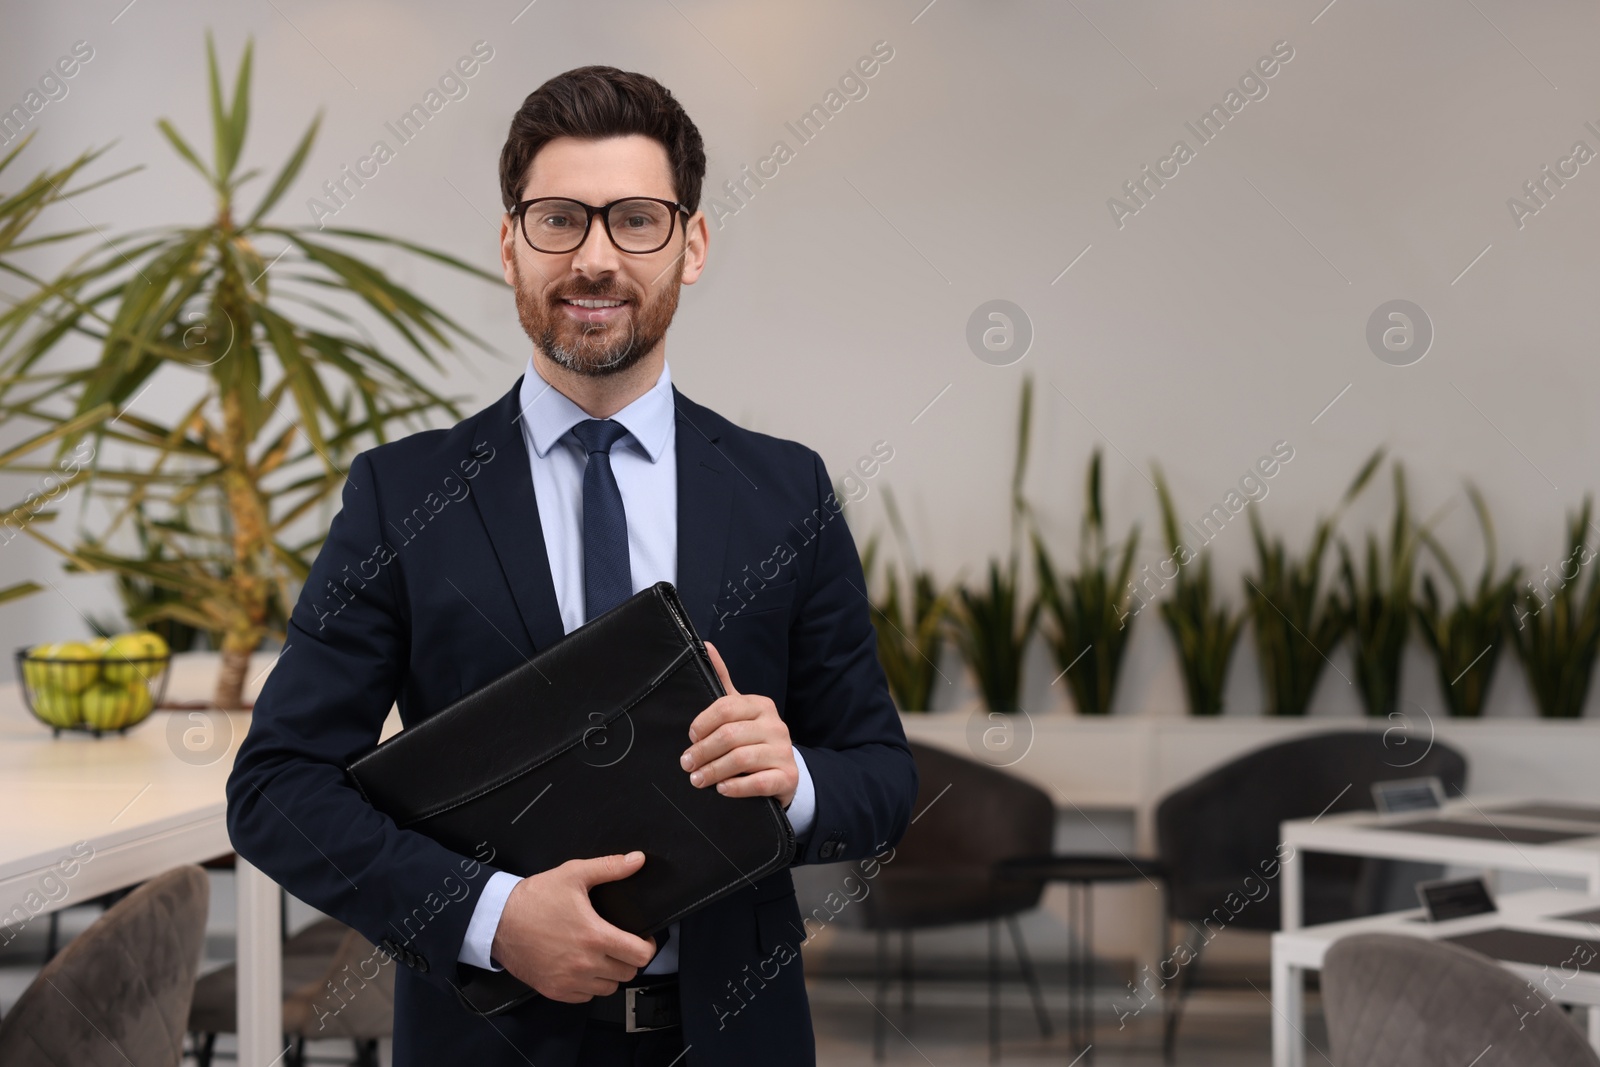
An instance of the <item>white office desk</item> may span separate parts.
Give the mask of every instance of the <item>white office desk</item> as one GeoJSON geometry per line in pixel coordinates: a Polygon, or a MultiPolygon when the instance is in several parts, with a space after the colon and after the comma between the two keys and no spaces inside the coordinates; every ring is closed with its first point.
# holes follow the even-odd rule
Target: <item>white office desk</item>
{"type": "MultiPolygon", "coordinates": [[[[1281,932],[1287,934],[1302,929],[1302,852],[1319,852],[1434,863],[1494,871],[1525,871],[1549,877],[1563,876],[1583,879],[1588,896],[1600,897],[1600,813],[1591,821],[1508,814],[1500,810],[1530,802],[1511,798],[1463,798],[1447,802],[1441,810],[1383,817],[1371,812],[1349,812],[1309,819],[1289,820],[1281,824],[1281,840],[1287,848],[1281,864],[1281,932]],[[1492,836],[1472,837],[1397,829],[1402,824],[1437,818],[1490,825],[1492,836]],[[1522,840],[1526,835],[1569,834],[1551,841],[1522,840]]],[[[1298,968],[1281,974],[1275,961],[1273,999],[1273,1059],[1276,1067],[1297,1067],[1305,1061],[1299,1031],[1304,1016],[1303,987],[1298,968]]],[[[1600,1013],[1591,1013],[1591,1033],[1600,1023],[1600,1013]]],[[[1351,922],[1383,920],[1393,916],[1377,916],[1351,922]]],[[[1321,930],[1344,924],[1326,924],[1321,930]]]]}
{"type": "MultiPolygon", "coordinates": [[[[1497,912],[1435,923],[1425,922],[1421,908],[1277,932],[1272,936],[1271,953],[1275,1008],[1281,987],[1301,982],[1306,971],[1322,969],[1327,950],[1338,939],[1360,933],[1390,933],[1436,940],[1497,928],[1551,934],[1590,944],[1600,943],[1600,923],[1562,920],[1554,917],[1597,908],[1595,897],[1575,890],[1536,889],[1505,895],[1497,900],[1497,912]]],[[[1557,1002],[1600,1008],[1600,974],[1580,970],[1574,977],[1562,972],[1553,983],[1545,966],[1505,961],[1500,961],[1508,970],[1529,981],[1557,1002]]],[[[1590,1041],[1600,1050],[1600,1030],[1595,1024],[1596,1013],[1590,1010],[1590,1041]]],[[[1533,994],[1529,992],[1529,1011],[1534,1008],[1533,994]]],[[[1282,1064],[1275,1049],[1274,1064],[1282,1064]]],[[[1274,1017],[1275,1032],[1282,1018],[1274,1017]]]]}
{"type": "MultiPolygon", "coordinates": [[[[47,922],[49,913],[143,881],[177,865],[199,862],[232,852],[225,824],[225,783],[250,721],[248,713],[213,714],[210,720],[183,712],[158,711],[123,735],[53,734],[26,711],[17,684],[0,686],[0,810],[5,816],[0,838],[0,921],[47,922]]],[[[279,887],[241,858],[237,864],[239,1064],[243,1067],[267,1067],[282,1055],[279,887]]],[[[208,697],[218,661],[213,654],[175,656],[168,699],[208,697]]],[[[257,687],[272,657],[260,655],[253,666],[257,687]]]]}

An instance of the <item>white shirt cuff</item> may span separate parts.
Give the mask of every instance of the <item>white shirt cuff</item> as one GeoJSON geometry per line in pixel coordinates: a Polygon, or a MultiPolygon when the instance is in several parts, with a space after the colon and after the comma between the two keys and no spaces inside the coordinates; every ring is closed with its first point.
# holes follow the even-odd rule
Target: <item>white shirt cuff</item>
{"type": "Polygon", "coordinates": [[[794,757],[798,772],[798,784],[793,798],[786,812],[797,837],[804,836],[812,827],[815,815],[815,794],[814,785],[805,761],[798,748],[792,745],[794,757]]]}
{"type": "Polygon", "coordinates": [[[477,902],[466,932],[458,958],[459,962],[491,971],[503,970],[491,957],[493,939],[510,892],[521,879],[505,871],[497,871],[491,876],[477,902]]]}

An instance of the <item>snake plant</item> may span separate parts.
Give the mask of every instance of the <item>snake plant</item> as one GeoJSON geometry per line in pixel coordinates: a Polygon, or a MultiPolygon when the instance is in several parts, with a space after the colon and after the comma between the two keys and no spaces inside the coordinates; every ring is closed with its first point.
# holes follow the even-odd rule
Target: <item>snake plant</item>
{"type": "Polygon", "coordinates": [[[1512,566],[1504,576],[1496,576],[1496,542],[1492,522],[1484,499],[1476,486],[1469,483],[1465,489],[1476,513],[1485,544],[1485,562],[1474,591],[1468,589],[1457,567],[1434,535],[1424,527],[1418,534],[1447,577],[1456,600],[1448,609],[1443,606],[1431,574],[1422,576],[1422,592],[1414,608],[1419,630],[1432,653],[1448,711],[1453,717],[1480,718],[1484,701],[1506,637],[1520,567],[1512,566]]]}
{"type": "MultiPolygon", "coordinates": [[[[952,591],[940,589],[931,572],[918,567],[891,491],[887,486],[882,492],[890,521],[905,556],[905,574],[892,563],[886,564],[884,592],[872,599],[878,654],[894,702],[903,711],[918,712],[930,709],[936,679],[943,677],[939,669],[952,591]]],[[[871,589],[877,549],[876,534],[867,543],[862,554],[864,574],[871,589]]]]}
{"type": "Polygon", "coordinates": [[[1010,713],[1021,710],[1022,666],[1027,645],[1035,630],[1040,606],[1038,598],[1026,598],[1022,592],[1018,541],[1027,506],[1022,490],[1031,433],[1032,403],[1032,379],[1025,378],[1022,386],[1015,458],[1011,483],[1011,543],[1007,561],[989,560],[986,583],[976,587],[960,584],[951,618],[952,630],[958,650],[975,679],[985,707],[992,712],[1010,713]]]}
{"type": "Polygon", "coordinates": [[[1346,614],[1346,627],[1352,639],[1356,686],[1368,716],[1386,718],[1397,713],[1404,651],[1410,634],[1419,538],[1409,510],[1403,466],[1396,460],[1392,465],[1394,493],[1394,514],[1387,546],[1381,549],[1377,537],[1368,532],[1365,543],[1364,566],[1358,569],[1348,543],[1340,538],[1340,575],[1343,585],[1342,607],[1346,614]]]}
{"type": "Polygon", "coordinates": [[[1292,559],[1281,537],[1267,539],[1255,507],[1248,510],[1257,559],[1257,571],[1244,577],[1246,600],[1264,683],[1268,714],[1276,716],[1304,716],[1330,653],[1344,635],[1348,617],[1335,594],[1327,594],[1322,587],[1323,562],[1337,518],[1366,485],[1384,456],[1381,447],[1367,460],[1341,498],[1333,513],[1318,520],[1304,556],[1292,559]]]}
{"type": "Polygon", "coordinates": [[[1161,602],[1160,610],[1178,653],[1190,715],[1213,716],[1222,714],[1225,676],[1243,629],[1244,613],[1219,602],[1213,588],[1211,552],[1203,549],[1196,558],[1180,537],[1175,508],[1164,476],[1158,465],[1153,472],[1167,545],[1178,567],[1171,596],[1161,602]],[[1188,557],[1179,559],[1181,553],[1188,553],[1188,557]]]}
{"type": "Polygon", "coordinates": [[[1579,512],[1568,517],[1567,545],[1572,546],[1569,555],[1556,565],[1555,573],[1538,585],[1526,580],[1519,592],[1510,631],[1541,715],[1548,718],[1576,718],[1582,716],[1600,646],[1600,569],[1594,565],[1596,550],[1588,545],[1593,500],[1586,496],[1579,512]]]}
{"type": "Polygon", "coordinates": [[[1044,632],[1058,669],[1064,674],[1075,705],[1082,714],[1109,715],[1132,629],[1130,619],[1131,584],[1129,578],[1140,534],[1136,523],[1124,543],[1119,559],[1107,542],[1102,495],[1102,455],[1098,446],[1091,454],[1086,482],[1085,508],[1081,524],[1077,572],[1059,576],[1042,539],[1035,533],[1034,544],[1040,595],[1049,623],[1044,632]]]}

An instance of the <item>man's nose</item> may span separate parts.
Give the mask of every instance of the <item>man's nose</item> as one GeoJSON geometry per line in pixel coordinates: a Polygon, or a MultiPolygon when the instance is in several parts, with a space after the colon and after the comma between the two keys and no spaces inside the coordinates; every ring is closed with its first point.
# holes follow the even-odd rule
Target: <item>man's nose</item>
{"type": "Polygon", "coordinates": [[[583,242],[573,254],[572,269],[577,272],[592,277],[615,273],[620,269],[620,252],[611,240],[601,217],[596,215],[583,242]]]}

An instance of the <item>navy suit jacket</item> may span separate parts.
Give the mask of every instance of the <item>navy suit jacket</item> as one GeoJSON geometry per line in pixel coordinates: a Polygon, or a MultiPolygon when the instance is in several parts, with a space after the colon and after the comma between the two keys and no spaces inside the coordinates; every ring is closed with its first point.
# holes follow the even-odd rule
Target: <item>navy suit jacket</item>
{"type": "MultiPolygon", "coordinates": [[[[261,693],[228,783],[228,825],[235,850],[300,899],[346,923],[384,951],[315,1006],[316,1019],[336,1014],[382,966],[396,966],[395,1065],[575,1064],[588,1008],[540,998],[489,1019],[463,1009],[454,990],[475,969],[456,960],[478,897],[495,867],[493,855],[462,856],[376,812],[350,785],[343,768],[375,744],[392,703],[409,728],[563,637],[517,406],[519,381],[499,401],[448,429],[422,432],[359,454],[352,462],[338,512],[290,617],[284,648],[261,693]]],[[[805,446],[741,428],[674,390],[678,509],[678,591],[698,632],[718,645],[737,689],[773,699],[815,781],[816,815],[795,863],[859,860],[885,852],[905,833],[917,789],[916,769],[878,660],[860,560],[820,456],[805,446]]],[[[679,972],[686,1064],[813,1063],[814,1044],[798,946],[817,928],[802,922],[789,869],[782,869],[682,920],[679,972]]]]}

